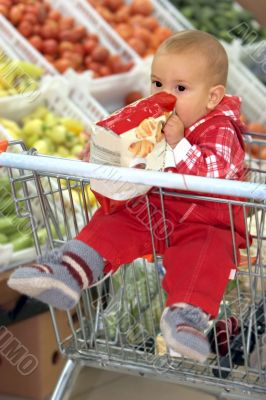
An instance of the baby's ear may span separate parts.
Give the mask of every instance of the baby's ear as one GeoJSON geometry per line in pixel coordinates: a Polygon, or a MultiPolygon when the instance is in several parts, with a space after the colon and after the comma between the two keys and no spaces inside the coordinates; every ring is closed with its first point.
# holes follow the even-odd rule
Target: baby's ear
{"type": "Polygon", "coordinates": [[[207,106],[208,110],[213,110],[220,102],[224,96],[225,94],[225,87],[222,85],[216,85],[211,88],[209,94],[209,98],[207,106]]]}

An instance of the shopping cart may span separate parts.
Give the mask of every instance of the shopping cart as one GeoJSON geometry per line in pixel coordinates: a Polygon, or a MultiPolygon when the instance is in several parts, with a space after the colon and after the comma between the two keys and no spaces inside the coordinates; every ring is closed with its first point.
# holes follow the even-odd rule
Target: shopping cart
{"type": "MultiPolygon", "coordinates": [[[[247,153],[248,181],[240,182],[164,173],[96,165],[77,161],[37,155],[34,150],[27,151],[20,141],[9,142],[9,150],[0,154],[0,165],[8,170],[14,202],[19,216],[28,219],[35,242],[37,255],[60,245],[76,235],[92,216],[95,210],[91,203],[89,189],[90,178],[105,179],[107,175],[113,180],[146,184],[154,187],[153,191],[160,197],[162,219],[164,216],[164,200],[167,195],[201,201],[221,202],[227,205],[231,220],[232,240],[234,246],[234,223],[232,209],[235,204],[241,206],[245,222],[247,246],[234,279],[230,281],[223,298],[217,320],[210,322],[206,332],[211,343],[212,352],[207,361],[203,364],[168,353],[159,331],[159,319],[164,305],[165,295],[161,287],[161,280],[164,270],[161,257],[154,249],[153,254],[123,266],[114,274],[100,279],[96,286],[84,291],[76,308],[64,314],[69,326],[69,335],[62,337],[56,311],[51,308],[51,314],[58,345],[67,361],[51,400],[68,399],[74,382],[82,366],[90,366],[169,381],[201,389],[224,399],[265,399],[266,387],[266,361],[261,349],[266,337],[266,301],[265,297],[266,281],[265,258],[266,164],[262,159],[252,160],[247,153]],[[41,213],[41,226],[46,228],[47,238],[45,243],[40,240],[39,233],[41,213]],[[251,246],[247,240],[250,233],[254,239],[251,246]],[[235,194],[243,200],[227,199],[235,194]],[[37,198],[39,205],[38,210],[34,206],[37,198]]],[[[148,212],[152,241],[154,230],[148,194],[144,198],[148,212]]],[[[265,146],[266,140],[257,140],[248,135],[247,142],[265,146]]],[[[236,261],[236,250],[233,255],[236,261]]]]}

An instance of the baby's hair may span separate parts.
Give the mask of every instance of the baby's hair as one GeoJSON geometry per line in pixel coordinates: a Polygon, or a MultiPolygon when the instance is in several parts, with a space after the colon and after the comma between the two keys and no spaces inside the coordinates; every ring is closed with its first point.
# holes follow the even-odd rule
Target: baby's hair
{"type": "Polygon", "coordinates": [[[205,32],[197,30],[184,30],[172,35],[161,44],[156,53],[156,55],[160,55],[160,53],[172,52],[173,53],[199,53],[206,59],[208,71],[208,77],[211,77],[212,85],[218,85],[220,84],[226,86],[228,70],[228,58],[225,49],[215,37],[205,32]]]}

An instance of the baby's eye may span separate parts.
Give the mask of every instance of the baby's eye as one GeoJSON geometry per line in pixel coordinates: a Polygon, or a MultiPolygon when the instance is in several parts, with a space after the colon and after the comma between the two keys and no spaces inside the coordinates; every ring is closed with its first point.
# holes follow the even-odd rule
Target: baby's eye
{"type": "Polygon", "coordinates": [[[157,87],[160,88],[158,87],[162,87],[162,83],[159,81],[152,81],[152,84],[157,87]]]}
{"type": "Polygon", "coordinates": [[[182,92],[186,90],[185,86],[181,85],[177,85],[176,89],[178,92],[182,92]]]}

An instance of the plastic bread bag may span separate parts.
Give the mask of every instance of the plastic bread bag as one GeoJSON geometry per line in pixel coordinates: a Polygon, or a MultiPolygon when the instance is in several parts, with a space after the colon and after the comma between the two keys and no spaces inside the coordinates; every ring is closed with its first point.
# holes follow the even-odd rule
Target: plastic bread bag
{"type": "MultiPolygon", "coordinates": [[[[137,101],[119,110],[102,120],[93,125],[90,146],[90,162],[100,164],[127,167],[142,168],[148,170],[159,170],[163,169],[166,148],[166,144],[162,130],[164,125],[174,108],[176,100],[175,96],[165,92],[161,92],[137,101]]],[[[140,196],[148,192],[152,188],[146,185],[121,182],[117,182],[110,180],[101,180],[91,179],[91,188],[106,214],[108,214],[116,211],[125,205],[127,201],[140,196]]]]}

